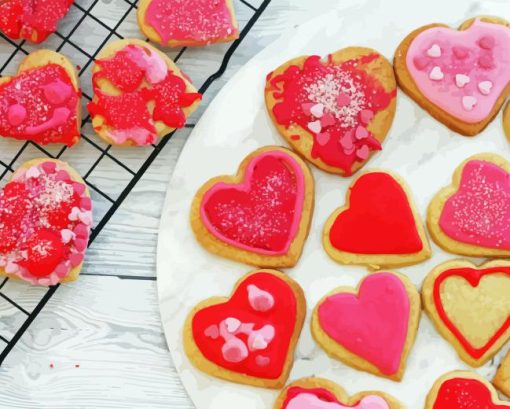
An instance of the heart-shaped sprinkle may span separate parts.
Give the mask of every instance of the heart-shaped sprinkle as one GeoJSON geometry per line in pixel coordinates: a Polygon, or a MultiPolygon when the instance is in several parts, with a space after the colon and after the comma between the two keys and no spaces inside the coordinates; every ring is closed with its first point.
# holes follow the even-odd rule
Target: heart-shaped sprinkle
{"type": "Polygon", "coordinates": [[[495,40],[493,36],[486,35],[482,37],[481,37],[479,41],[478,40],[478,45],[482,48],[487,50],[491,50],[494,46],[495,44],[495,40]]]}
{"type": "Polygon", "coordinates": [[[336,101],[338,106],[341,107],[349,106],[351,102],[351,100],[350,96],[343,92],[341,92],[338,96],[336,101]]]}
{"type": "Polygon", "coordinates": [[[364,160],[368,158],[370,152],[368,147],[365,145],[362,146],[362,147],[356,150],[356,154],[360,159],[364,160]]]}
{"type": "Polygon", "coordinates": [[[310,110],[311,114],[317,118],[321,118],[324,114],[324,105],[320,103],[312,106],[310,110]]]}
{"type": "Polygon", "coordinates": [[[441,57],[442,53],[440,46],[437,44],[433,44],[426,52],[428,56],[433,58],[437,58],[441,57]]]}
{"type": "Polygon", "coordinates": [[[471,111],[477,103],[477,98],[473,96],[468,95],[462,97],[462,104],[465,110],[466,109],[467,111],[471,111]]]}
{"type": "Polygon", "coordinates": [[[262,290],[255,285],[252,284],[247,286],[248,294],[248,299],[251,307],[256,311],[264,312],[268,311],[272,309],[274,305],[274,298],[269,292],[262,290]]]}
{"type": "Polygon", "coordinates": [[[478,65],[482,68],[486,69],[490,69],[494,67],[494,61],[491,55],[483,55],[479,57],[478,61],[478,65]]]}
{"type": "Polygon", "coordinates": [[[211,325],[204,331],[204,335],[213,339],[217,339],[219,336],[219,330],[217,325],[211,325]]]}
{"type": "Polygon", "coordinates": [[[457,86],[457,87],[462,88],[467,84],[470,82],[470,77],[464,74],[456,74],[455,78],[455,82],[457,86]]]}
{"type": "Polygon", "coordinates": [[[374,116],[374,112],[371,110],[367,109],[360,111],[360,118],[361,122],[365,125],[368,125],[373,118],[374,116]]]}
{"type": "Polygon", "coordinates": [[[364,126],[360,125],[356,128],[355,135],[356,139],[360,140],[363,139],[367,138],[369,136],[369,132],[368,131],[364,126]]]}
{"type": "Polygon", "coordinates": [[[468,57],[469,55],[469,50],[467,47],[461,46],[453,46],[452,49],[454,56],[458,59],[462,60],[468,57]]]}
{"type": "Polygon", "coordinates": [[[413,62],[415,66],[418,70],[423,70],[430,65],[430,59],[429,59],[424,56],[420,55],[421,56],[416,56],[413,60],[413,62]]]}
{"type": "Polygon", "coordinates": [[[327,113],[322,116],[321,121],[322,128],[324,128],[335,125],[336,123],[336,118],[331,113],[327,113]]]}
{"type": "Polygon", "coordinates": [[[62,240],[64,244],[68,244],[70,242],[75,238],[75,234],[71,230],[67,229],[63,229],[62,231],[61,229],[61,234],[62,240]]]}
{"type": "Polygon", "coordinates": [[[478,88],[481,94],[482,93],[484,95],[489,95],[493,86],[493,83],[490,81],[480,81],[482,82],[478,83],[478,88]]]}
{"type": "Polygon", "coordinates": [[[230,317],[229,317],[227,318],[226,318],[225,322],[227,330],[230,333],[234,333],[240,328],[241,324],[241,323],[238,319],[230,317]]]}
{"type": "Polygon", "coordinates": [[[308,129],[313,132],[313,133],[318,134],[321,132],[322,128],[321,121],[319,120],[311,122],[308,123],[308,129]]]}
{"type": "Polygon", "coordinates": [[[315,103],[311,102],[306,102],[308,103],[303,103],[301,106],[304,114],[308,116],[311,115],[311,108],[316,105],[315,103]]]}
{"type": "Polygon", "coordinates": [[[439,66],[434,66],[430,72],[429,74],[429,78],[432,80],[437,81],[444,79],[444,74],[439,66]]]}
{"type": "Polygon", "coordinates": [[[318,144],[322,145],[320,146],[325,146],[330,140],[330,134],[327,132],[324,132],[317,134],[316,139],[318,144]]]}

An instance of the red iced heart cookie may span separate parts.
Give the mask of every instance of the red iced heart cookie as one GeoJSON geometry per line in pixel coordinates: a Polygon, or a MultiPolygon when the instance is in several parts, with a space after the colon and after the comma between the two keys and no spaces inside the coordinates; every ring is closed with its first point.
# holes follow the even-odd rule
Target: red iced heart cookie
{"type": "Polygon", "coordinates": [[[320,346],[330,355],[358,369],[396,380],[402,379],[407,356],[414,342],[420,318],[420,296],[411,282],[404,276],[389,272],[378,272],[363,279],[357,290],[347,287],[338,288],[320,300],[313,312],[312,321],[312,334],[320,346]]]}
{"type": "Polygon", "coordinates": [[[491,122],[510,93],[510,63],[507,57],[510,53],[510,23],[502,19],[491,17],[481,17],[465,21],[457,31],[442,24],[433,24],[417,29],[404,39],[397,50],[395,57],[395,70],[399,84],[405,92],[433,116],[456,132],[470,136],[478,134],[491,122]]]}
{"type": "Polygon", "coordinates": [[[473,372],[454,371],[444,375],[437,380],[427,397],[425,409],[504,409],[510,407],[510,403],[501,401],[492,385],[479,375],[473,372]]]}
{"type": "Polygon", "coordinates": [[[239,31],[232,0],[220,0],[216,1],[204,0],[189,0],[185,1],[175,0],[141,0],[138,7],[138,22],[142,31],[150,40],[165,46],[175,47],[188,46],[200,46],[213,43],[233,41],[239,37],[239,31]]]}
{"type": "Polygon", "coordinates": [[[437,244],[449,252],[472,256],[484,256],[501,257],[510,255],[510,163],[498,155],[487,153],[472,156],[463,162],[456,170],[452,179],[452,184],[444,188],[434,197],[429,206],[427,222],[432,237],[437,244]]]}
{"type": "Polygon", "coordinates": [[[25,163],[16,171],[0,193],[0,274],[25,280],[33,284],[46,286],[77,279],[81,269],[89,238],[92,221],[92,204],[87,187],[79,175],[64,162],[46,159],[39,159],[25,163]]]}
{"type": "Polygon", "coordinates": [[[281,388],[285,383],[293,363],[294,349],[302,327],[306,311],[306,304],[303,292],[297,283],[284,274],[274,270],[261,270],[247,274],[237,283],[230,298],[215,297],[204,301],[194,308],[187,319],[184,330],[184,345],[187,356],[198,369],[217,377],[234,382],[270,388],[281,388]]]}
{"type": "Polygon", "coordinates": [[[187,119],[196,109],[200,103],[201,97],[189,80],[167,56],[144,41],[130,39],[113,41],[101,51],[96,60],[93,71],[94,98],[88,106],[94,128],[100,137],[110,144],[125,146],[137,146],[154,144],[157,139],[170,133],[175,129],[184,127],[187,119]]]}
{"type": "Polygon", "coordinates": [[[494,261],[478,267],[469,262],[457,260],[439,265],[429,273],[423,285],[422,294],[425,309],[438,330],[455,348],[462,359],[472,366],[481,366],[490,360],[510,338],[510,300],[508,296],[510,292],[510,263],[503,261],[494,261]]]}
{"type": "Polygon", "coordinates": [[[323,60],[318,56],[299,57],[284,64],[268,75],[265,91],[266,105],[273,122],[280,133],[295,150],[315,165],[328,172],[344,175],[350,175],[362,167],[374,152],[382,149],[381,144],[390,128],[394,116],[396,104],[396,84],[391,64],[376,51],[368,48],[351,47],[337,51],[323,60]]]}
{"type": "Polygon", "coordinates": [[[349,408],[360,409],[403,409],[403,406],[394,397],[382,392],[362,392],[350,397],[340,386],[333,382],[326,379],[313,377],[300,379],[287,386],[280,394],[275,403],[274,409],[345,409],[349,408]]]}
{"type": "Polygon", "coordinates": [[[37,43],[41,43],[51,34],[56,31],[58,22],[67,14],[74,0],[0,0],[0,30],[7,36],[13,39],[25,39],[37,43]]]}
{"type": "Polygon", "coordinates": [[[30,140],[42,145],[53,143],[61,143],[70,146],[79,141],[81,120],[80,105],[81,92],[79,88],[78,79],[75,69],[70,61],[62,55],[49,50],[39,50],[28,55],[21,64],[17,76],[0,78],[0,135],[23,140],[30,140]]]}
{"type": "Polygon", "coordinates": [[[404,182],[394,175],[386,171],[371,171],[359,176],[352,184],[347,193],[347,206],[338,209],[329,218],[324,229],[323,240],[324,246],[328,254],[337,261],[344,264],[364,264],[372,266],[393,266],[413,264],[422,261],[430,256],[430,250],[427,238],[420,219],[410,199],[404,182]]]}
{"type": "Polygon", "coordinates": [[[236,176],[221,176],[212,179],[200,188],[195,197],[191,212],[191,222],[196,237],[209,251],[222,256],[257,266],[270,267],[289,267],[295,265],[301,254],[304,242],[307,236],[313,210],[314,196],[314,183],[310,170],[300,158],[287,149],[269,145],[254,152],[244,159],[236,176]]]}

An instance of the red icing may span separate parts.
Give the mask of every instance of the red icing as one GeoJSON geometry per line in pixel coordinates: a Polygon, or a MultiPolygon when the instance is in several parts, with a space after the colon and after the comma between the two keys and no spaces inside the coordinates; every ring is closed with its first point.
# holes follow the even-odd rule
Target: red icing
{"type": "Polygon", "coordinates": [[[450,277],[455,276],[459,276],[465,279],[474,287],[478,286],[483,276],[491,274],[499,274],[504,273],[510,277],[510,267],[492,267],[486,269],[464,268],[449,269],[441,273],[435,280],[433,292],[434,302],[439,316],[445,325],[459,341],[469,355],[476,359],[481,358],[505,333],[510,327],[510,315],[507,319],[504,324],[500,327],[483,347],[479,348],[473,347],[458,328],[452,323],[443,307],[440,294],[441,284],[450,277]]]}
{"type": "Polygon", "coordinates": [[[30,140],[43,145],[51,143],[61,143],[71,146],[79,140],[78,119],[77,109],[81,93],[75,89],[70,77],[61,65],[49,64],[42,67],[29,70],[23,72],[0,85],[0,135],[11,137],[22,140],[30,140]]]}
{"type": "Polygon", "coordinates": [[[286,409],[290,401],[297,396],[304,393],[308,394],[312,394],[316,396],[321,400],[325,402],[336,403],[340,404],[341,402],[337,400],[334,394],[328,390],[323,388],[304,388],[296,386],[292,386],[294,387],[289,388],[286,394],[284,402],[281,409],[286,409]]]}
{"type": "Polygon", "coordinates": [[[329,234],[331,244],[337,249],[348,252],[362,254],[407,254],[419,252],[423,249],[423,244],[419,235],[413,213],[405,191],[396,180],[387,173],[379,172],[373,172],[361,176],[350,188],[349,207],[338,215],[331,228],[329,234]]]}
{"type": "Polygon", "coordinates": [[[508,408],[508,405],[498,404],[494,403],[492,399],[491,392],[485,384],[476,379],[458,378],[453,378],[443,382],[440,387],[432,409],[501,409],[508,408]]]}
{"type": "Polygon", "coordinates": [[[105,124],[112,132],[112,136],[115,141],[114,133],[119,131],[128,135],[132,133],[131,140],[140,145],[155,143],[157,132],[153,122],[161,121],[171,128],[181,128],[185,125],[186,117],[183,108],[188,107],[201,98],[199,93],[186,93],[186,84],[184,80],[165,67],[166,74],[159,79],[161,64],[167,65],[156,52],[149,49],[143,49],[139,46],[129,45],[116,53],[112,58],[104,60],[98,60],[97,64],[100,68],[93,77],[96,100],[88,104],[88,108],[91,116],[101,115],[105,120],[105,124]],[[100,79],[105,79],[121,91],[122,95],[110,96],[102,92],[99,83],[100,79]],[[148,105],[151,101],[155,103],[153,112],[149,112],[148,105]],[[139,134],[142,129],[142,137],[136,137],[135,134],[139,134]]]}
{"type": "Polygon", "coordinates": [[[57,24],[68,12],[74,0],[2,0],[0,3],[0,30],[9,37],[13,39],[26,39],[39,43],[43,41],[57,29],[57,24]]]}
{"type": "Polygon", "coordinates": [[[341,169],[347,174],[351,174],[354,163],[366,160],[370,151],[381,150],[381,145],[371,132],[366,130],[374,114],[387,108],[396,94],[396,90],[388,93],[376,79],[365,72],[359,65],[367,64],[380,57],[377,53],[340,63],[333,63],[331,55],[326,63],[318,56],[311,56],[306,59],[302,69],[295,65],[288,67],[283,74],[276,76],[268,75],[268,88],[278,102],[273,106],[273,112],[278,123],[288,128],[295,123],[312,134],[314,142],[311,152],[311,157],[320,159],[327,165],[341,169]],[[318,118],[309,109],[319,103],[324,106],[324,115],[318,118]],[[309,125],[320,118],[321,132],[310,131],[309,125]]]}
{"type": "MultiPolygon", "coordinates": [[[[239,285],[229,300],[223,303],[212,305],[198,311],[194,316],[192,322],[192,331],[194,340],[197,346],[206,359],[221,367],[234,372],[265,379],[276,379],[281,376],[289,351],[290,343],[297,326],[297,301],[293,291],[287,282],[269,273],[259,272],[246,277],[239,285]],[[228,362],[224,357],[222,351],[226,341],[209,329],[227,318],[234,318],[244,323],[252,323],[255,331],[267,325],[274,326],[274,338],[265,349],[250,351],[247,357],[239,362],[228,362]],[[248,296],[248,285],[254,285],[260,289],[269,293],[274,299],[274,306],[266,311],[256,311],[251,307],[248,296]]],[[[248,343],[247,337],[242,334],[238,335],[242,342],[248,343]]]]}

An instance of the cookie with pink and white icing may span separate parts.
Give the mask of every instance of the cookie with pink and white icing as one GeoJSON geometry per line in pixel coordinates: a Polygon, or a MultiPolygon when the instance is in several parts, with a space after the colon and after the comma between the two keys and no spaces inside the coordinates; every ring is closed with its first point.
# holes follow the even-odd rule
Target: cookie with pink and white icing
{"type": "Polygon", "coordinates": [[[36,159],[23,164],[12,176],[0,193],[0,275],[23,280],[35,285],[48,286],[77,279],[81,270],[90,235],[92,223],[92,203],[88,189],[81,177],[65,162],[47,159],[36,159]]]}
{"type": "Polygon", "coordinates": [[[211,179],[198,190],[193,201],[190,216],[192,229],[197,239],[208,251],[221,256],[259,267],[293,267],[300,258],[305,240],[308,234],[314,205],[314,181],[310,170],[301,158],[288,149],[276,146],[267,146],[253,152],[242,161],[235,176],[219,176],[211,179]]]}
{"type": "Polygon", "coordinates": [[[159,138],[167,135],[176,129],[184,127],[188,117],[198,108],[202,96],[196,90],[187,76],[164,54],[144,41],[133,39],[112,41],[100,52],[96,59],[92,77],[94,96],[88,107],[94,129],[107,143],[120,146],[143,146],[156,143],[159,138]]]}
{"type": "Polygon", "coordinates": [[[457,31],[443,24],[432,24],[419,28],[407,36],[398,47],[395,55],[394,66],[399,85],[405,92],[434,117],[452,130],[467,136],[472,136],[481,132],[495,117],[510,92],[510,23],[502,19],[493,17],[477,17],[464,22],[457,31]]]}
{"type": "Polygon", "coordinates": [[[285,274],[275,270],[256,270],[239,279],[229,298],[213,297],[198,304],[189,314],[185,324],[183,338],[185,352],[192,364],[202,371],[216,377],[233,382],[268,388],[280,389],[284,386],[294,362],[294,349],[302,328],[306,312],[306,304],[303,291],[299,285],[285,274]]]}
{"type": "Polygon", "coordinates": [[[141,31],[152,41],[164,46],[174,47],[191,46],[202,46],[214,43],[235,41],[239,36],[239,29],[232,0],[219,0],[215,1],[207,0],[140,0],[138,7],[137,18],[141,31]]]}
{"type": "Polygon", "coordinates": [[[428,209],[427,223],[431,236],[436,243],[444,249],[452,253],[470,256],[495,257],[506,257],[510,255],[510,163],[503,158],[493,153],[485,153],[475,155],[467,159],[455,170],[452,180],[452,184],[440,190],[432,200],[428,209]]]}
{"type": "Polygon", "coordinates": [[[393,397],[387,393],[376,391],[359,392],[350,397],[345,390],[339,385],[327,379],[326,378],[303,378],[293,382],[282,391],[275,402],[273,409],[345,409],[349,408],[354,409],[402,409],[405,407],[393,397]]]}
{"type": "Polygon", "coordinates": [[[400,381],[404,373],[406,361],[415,339],[421,315],[421,303],[418,291],[406,276],[393,272],[382,271],[371,274],[364,278],[356,289],[348,287],[340,287],[323,297],[314,309],[311,324],[312,334],[317,343],[331,356],[357,369],[396,381],[400,381]]]}

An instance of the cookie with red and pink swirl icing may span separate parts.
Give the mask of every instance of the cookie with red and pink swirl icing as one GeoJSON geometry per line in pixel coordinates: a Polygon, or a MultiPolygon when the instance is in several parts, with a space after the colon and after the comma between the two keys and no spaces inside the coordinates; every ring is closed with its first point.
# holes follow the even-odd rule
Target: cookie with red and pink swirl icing
{"type": "Polygon", "coordinates": [[[219,0],[215,1],[207,0],[141,0],[138,6],[137,18],[141,31],[152,41],[164,46],[174,47],[193,46],[203,46],[215,43],[235,41],[239,36],[239,29],[232,0],[219,0]]]}
{"type": "Polygon", "coordinates": [[[279,389],[284,386],[293,365],[295,347],[302,328],[306,312],[306,303],[303,291],[299,285],[287,275],[275,270],[257,270],[246,275],[238,281],[229,298],[223,297],[215,297],[202,301],[190,312],[184,327],[183,339],[185,352],[193,365],[203,372],[227,381],[267,388],[279,389]]]}
{"type": "Polygon", "coordinates": [[[120,146],[143,146],[156,143],[157,139],[167,135],[176,129],[184,127],[187,119],[199,106],[201,97],[188,78],[168,56],[147,43],[136,39],[126,39],[110,42],[98,55],[95,62],[92,79],[94,91],[94,98],[88,105],[94,129],[100,137],[110,144],[120,146]]]}
{"type": "Polygon", "coordinates": [[[484,153],[475,155],[467,159],[455,170],[452,180],[452,184],[440,190],[433,198],[428,208],[427,225],[432,238],[440,247],[449,252],[469,256],[492,257],[510,257],[510,163],[503,158],[493,153],[484,153]]]}
{"type": "Polygon", "coordinates": [[[0,275],[23,280],[35,285],[48,286],[76,280],[81,270],[90,235],[92,223],[92,203],[88,189],[81,177],[65,162],[48,159],[36,159],[20,165],[0,193],[0,275]]]}
{"type": "Polygon", "coordinates": [[[407,36],[399,46],[395,54],[394,67],[400,87],[412,98],[435,118],[454,131],[467,136],[473,136],[480,132],[494,119],[510,92],[510,23],[500,18],[482,16],[467,20],[456,30],[442,24],[432,24],[419,28],[407,36]]]}
{"type": "Polygon", "coordinates": [[[364,391],[351,396],[339,385],[327,379],[311,377],[312,378],[303,378],[296,381],[287,386],[280,394],[274,404],[274,409],[379,409],[404,409],[403,405],[390,395],[383,392],[375,391],[364,391]]]}

